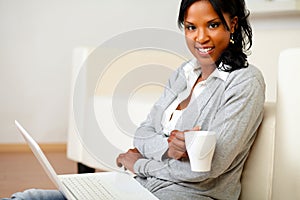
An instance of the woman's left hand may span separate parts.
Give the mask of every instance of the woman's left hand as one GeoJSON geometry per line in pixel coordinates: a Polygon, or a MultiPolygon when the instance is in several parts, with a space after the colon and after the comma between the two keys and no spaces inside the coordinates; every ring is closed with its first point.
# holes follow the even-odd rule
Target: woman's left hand
{"type": "Polygon", "coordinates": [[[134,173],[134,169],[133,169],[135,162],[139,159],[144,157],[140,154],[140,153],[135,147],[134,149],[130,149],[125,153],[123,153],[118,156],[116,160],[118,167],[122,167],[122,166],[126,169],[134,173]]]}
{"type": "Polygon", "coordinates": [[[201,127],[197,126],[190,130],[183,131],[173,130],[170,135],[170,136],[167,141],[168,141],[168,145],[169,147],[167,151],[167,156],[174,159],[179,160],[183,158],[187,158],[188,156],[186,148],[185,141],[184,132],[193,131],[199,131],[201,127]]]}

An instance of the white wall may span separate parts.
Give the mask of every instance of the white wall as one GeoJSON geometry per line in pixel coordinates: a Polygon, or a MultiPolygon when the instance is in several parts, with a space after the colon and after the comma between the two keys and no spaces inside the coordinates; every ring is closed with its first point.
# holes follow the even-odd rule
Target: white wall
{"type": "Polygon", "coordinates": [[[39,142],[57,142],[66,141],[70,87],[71,63],[72,49],[80,45],[95,46],[117,34],[137,28],[150,27],[161,27],[171,29],[176,29],[177,1],[165,0],[154,0],[150,1],[136,0],[86,0],[55,0],[51,1],[43,0],[0,0],[0,89],[1,93],[0,102],[0,143],[7,143],[24,141],[19,136],[14,126],[14,120],[18,119],[34,136],[39,142]]]}
{"type": "Polygon", "coordinates": [[[253,44],[252,53],[250,57],[249,56],[249,61],[259,67],[262,71],[264,75],[267,86],[266,96],[268,101],[276,101],[276,86],[277,76],[278,58],[280,53],[283,49],[295,47],[300,47],[300,11],[296,14],[272,14],[265,16],[256,16],[254,15],[251,19],[253,30],[253,44]]]}
{"type": "MultiPolygon", "coordinates": [[[[14,120],[18,119],[33,135],[40,142],[66,142],[67,132],[70,93],[71,63],[72,49],[80,45],[95,46],[117,34],[137,28],[150,27],[157,27],[177,30],[176,21],[179,0],[154,0],[150,1],[140,0],[90,0],[86,1],[80,0],[55,0],[51,1],[41,0],[29,0],[25,1],[15,0],[0,0],[0,90],[1,94],[0,101],[0,143],[14,143],[23,141],[14,127],[14,120]]],[[[289,47],[300,46],[299,34],[300,36],[300,15],[276,18],[272,17],[253,18],[254,40],[253,53],[249,60],[262,69],[268,85],[267,92],[268,100],[276,100],[276,91],[275,87],[278,57],[280,50],[289,47]]]]}

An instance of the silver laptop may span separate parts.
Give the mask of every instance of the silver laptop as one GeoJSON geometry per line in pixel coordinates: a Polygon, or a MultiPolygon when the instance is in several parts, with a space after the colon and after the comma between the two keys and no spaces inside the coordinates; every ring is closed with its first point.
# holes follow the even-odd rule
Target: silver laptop
{"type": "Polygon", "coordinates": [[[37,158],[49,177],[59,190],[64,194],[66,198],[71,200],[75,199],[80,200],[103,200],[101,199],[109,200],[113,199],[117,200],[121,199],[122,200],[126,199],[135,200],[152,200],[157,199],[154,195],[136,181],[131,174],[119,172],[103,172],[87,174],[74,174],[58,175],[55,171],[37,143],[23,127],[16,121],[15,122],[16,126],[37,158]]]}

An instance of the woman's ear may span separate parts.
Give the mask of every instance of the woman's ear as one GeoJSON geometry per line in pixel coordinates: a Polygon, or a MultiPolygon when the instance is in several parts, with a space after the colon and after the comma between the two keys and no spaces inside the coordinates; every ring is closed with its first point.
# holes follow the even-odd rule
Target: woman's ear
{"type": "Polygon", "coordinates": [[[238,17],[236,16],[232,18],[231,21],[230,28],[230,32],[233,33],[235,32],[236,28],[238,25],[238,17]]]}

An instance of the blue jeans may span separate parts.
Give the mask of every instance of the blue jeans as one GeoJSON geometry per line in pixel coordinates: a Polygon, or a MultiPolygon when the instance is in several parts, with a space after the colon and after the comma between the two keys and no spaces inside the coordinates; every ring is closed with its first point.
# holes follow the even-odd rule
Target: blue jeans
{"type": "Polygon", "coordinates": [[[60,191],[56,190],[51,190],[33,189],[28,189],[30,190],[26,190],[23,192],[18,192],[12,195],[11,198],[4,198],[1,200],[7,200],[11,199],[18,200],[66,200],[66,199],[62,193],[60,191]]]}

